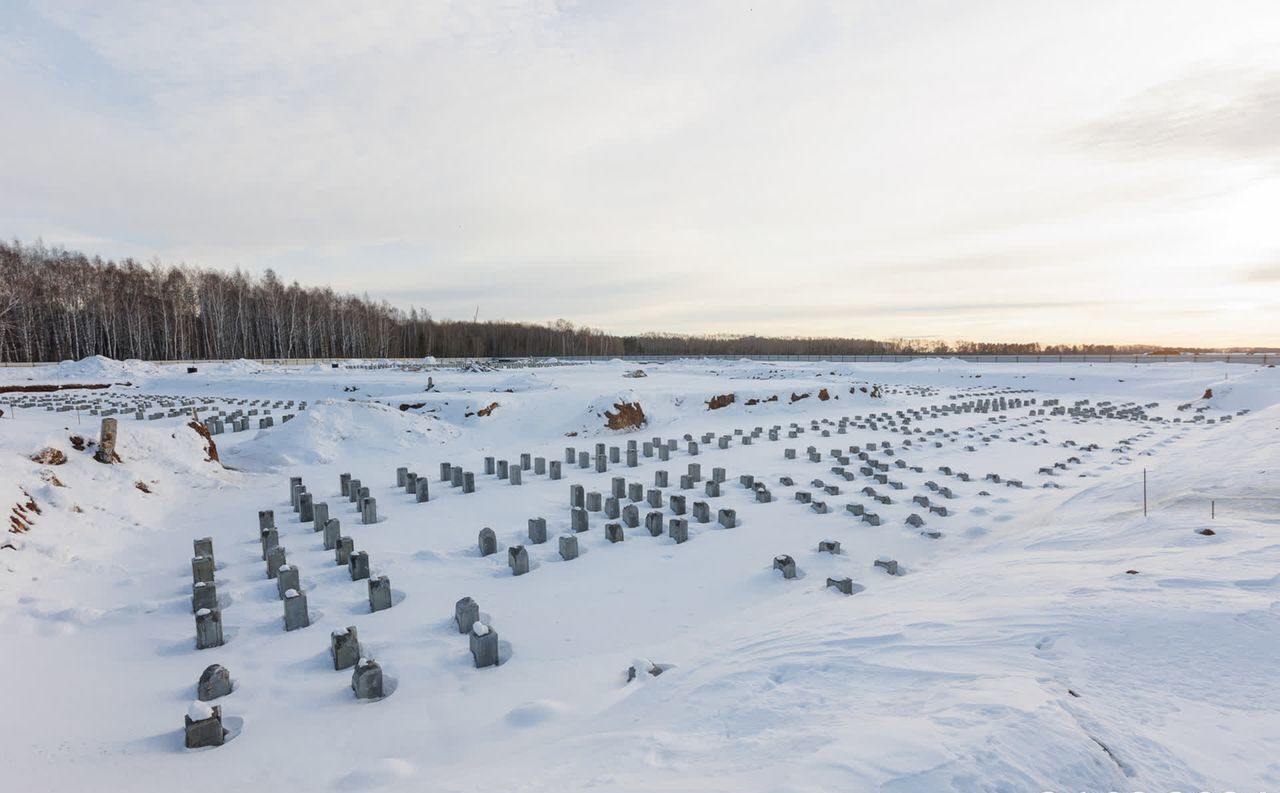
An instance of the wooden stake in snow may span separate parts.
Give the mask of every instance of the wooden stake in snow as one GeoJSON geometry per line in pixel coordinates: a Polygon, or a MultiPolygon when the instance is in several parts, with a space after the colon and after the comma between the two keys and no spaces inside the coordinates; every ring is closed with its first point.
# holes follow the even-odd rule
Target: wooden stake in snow
{"type": "Polygon", "coordinates": [[[117,420],[113,418],[104,418],[101,423],[99,448],[95,457],[100,463],[111,464],[115,461],[115,449],[117,438],[117,420]]]}

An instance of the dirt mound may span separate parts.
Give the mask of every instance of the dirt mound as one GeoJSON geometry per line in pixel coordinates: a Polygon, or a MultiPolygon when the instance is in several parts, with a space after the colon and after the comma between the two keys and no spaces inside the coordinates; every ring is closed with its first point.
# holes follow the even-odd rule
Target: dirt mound
{"type": "Polygon", "coordinates": [[[58,449],[51,447],[47,447],[29,457],[34,462],[46,465],[62,465],[66,463],[67,459],[65,453],[58,449]]]}
{"type": "Polygon", "coordinates": [[[735,403],[736,399],[736,394],[728,394],[718,395],[707,401],[708,410],[716,410],[735,403]]]}
{"type": "Polygon", "coordinates": [[[793,392],[791,395],[790,401],[793,403],[810,397],[810,393],[797,394],[793,392]]]}
{"type": "Polygon", "coordinates": [[[822,388],[818,394],[818,399],[821,401],[827,401],[831,398],[829,393],[826,388],[822,388]]]}
{"type": "Polygon", "coordinates": [[[207,457],[207,461],[211,462],[220,463],[219,454],[215,443],[210,432],[202,423],[193,420],[186,425],[192,429],[205,440],[206,445],[204,450],[207,457]]]}
{"type": "Polygon", "coordinates": [[[778,397],[776,394],[764,399],[753,398],[749,399],[744,403],[748,406],[753,406],[758,404],[778,401],[778,397]]]}
{"type": "Polygon", "coordinates": [[[474,412],[468,412],[464,414],[464,417],[469,417],[473,416],[486,417],[490,416],[495,409],[499,407],[499,403],[494,402],[483,408],[481,408],[474,412]]]}
{"type": "Polygon", "coordinates": [[[643,426],[646,422],[646,417],[639,403],[627,402],[623,401],[613,405],[616,412],[605,411],[604,415],[607,421],[606,427],[615,430],[634,429],[643,426]]]}
{"type": "Polygon", "coordinates": [[[27,499],[25,503],[19,502],[14,505],[11,511],[9,532],[16,534],[24,533],[30,530],[33,521],[32,514],[38,515],[42,513],[34,499],[23,489],[23,494],[27,499]]]}

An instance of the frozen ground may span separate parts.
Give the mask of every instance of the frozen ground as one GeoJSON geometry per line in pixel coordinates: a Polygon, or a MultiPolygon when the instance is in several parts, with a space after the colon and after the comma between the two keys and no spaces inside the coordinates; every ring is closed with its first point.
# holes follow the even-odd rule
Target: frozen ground
{"type": "Polygon", "coordinates": [[[626,378],[634,363],[475,372],[233,365],[171,368],[96,360],[40,369],[0,369],[0,385],[112,383],[108,390],[59,392],[57,405],[158,395],[206,397],[216,409],[240,400],[309,403],[268,428],[214,436],[226,468],[209,461],[186,416],[120,421],[119,465],[100,465],[68,439],[97,440],[98,416],[10,406],[20,396],[0,394],[0,509],[30,530],[0,535],[0,774],[6,790],[235,790],[628,791],[1259,791],[1280,789],[1280,379],[1275,368],[1213,365],[772,364],[698,361],[644,367],[648,377],[626,378]],[[728,473],[722,496],[706,498],[702,481],[684,495],[711,504],[711,523],[691,523],[688,543],[630,528],[619,545],[604,541],[605,515],[594,511],[577,560],[560,560],[555,538],[568,530],[570,484],[608,495],[613,475],[653,487],[655,470],[670,471],[663,518],[690,462],[728,473]],[[365,581],[354,582],[288,504],[289,476],[299,476],[393,585],[393,608],[370,614],[365,581]],[[668,463],[648,456],[601,474],[567,465],[561,482],[527,471],[519,488],[484,473],[483,457],[563,460],[566,445],[584,451],[656,438],[680,440],[668,463]],[[220,748],[184,750],[181,727],[202,669],[215,662],[230,668],[236,690],[218,701],[233,739],[220,748]],[[258,538],[258,510],[270,508],[309,601],[312,627],[285,633],[275,581],[267,580],[258,538]],[[226,645],[197,652],[191,610],[192,539],[212,536],[226,645]],[[329,632],[357,625],[365,653],[384,665],[390,696],[359,703],[329,657],[329,632]],[[502,665],[477,671],[452,619],[455,600],[471,595],[501,640],[502,665]],[[886,441],[896,456],[874,455],[903,490],[876,483],[853,455],[845,482],[830,451],[886,441]],[[1049,401],[1142,407],[1147,419],[1028,415],[1049,401]],[[379,523],[367,526],[337,490],[344,471],[362,479],[378,502],[379,523]],[[649,424],[634,433],[605,430],[602,412],[621,400],[640,402],[649,424]],[[761,427],[762,437],[689,456],[684,437],[761,427]],[[933,415],[927,408],[1001,397],[1038,402],[1001,411],[933,415]],[[431,500],[421,504],[394,486],[400,465],[431,478],[431,500]],[[476,472],[476,493],[467,495],[438,481],[442,461],[476,472]],[[637,657],[670,666],[662,675],[626,684],[625,670],[637,657]],[[533,570],[513,578],[505,549],[524,542],[533,570]],[[526,520],[546,517],[550,543],[528,544],[526,520]],[[499,553],[480,557],[476,533],[485,526],[497,532],[499,553]],[[800,576],[786,581],[771,565],[778,553],[794,557],[800,576]],[[757,504],[741,474],[766,483],[775,501],[757,504]],[[846,575],[864,589],[849,597],[824,584],[846,575]],[[925,411],[906,446],[899,415],[925,411]],[[28,459],[48,446],[67,455],[60,466],[28,459]],[[845,510],[858,503],[883,518],[873,527],[845,510]],[[832,508],[821,515],[795,499],[806,490],[832,508]],[[949,509],[945,518],[911,502],[919,494],[949,509]],[[736,508],[738,527],[719,528],[716,510],[736,508]],[[732,392],[735,404],[709,411],[707,399],[732,392]],[[899,561],[900,577],[873,566],[880,556],[899,561]],[[842,555],[817,553],[822,539],[840,540],[842,555]],[[989,472],[1024,482],[1021,489],[983,479],[989,472]],[[1142,513],[1143,469],[1148,476],[1150,516],[1142,513]],[[861,493],[868,485],[894,502],[884,505],[861,493]],[[817,478],[842,490],[833,496],[810,484],[817,478]]]}

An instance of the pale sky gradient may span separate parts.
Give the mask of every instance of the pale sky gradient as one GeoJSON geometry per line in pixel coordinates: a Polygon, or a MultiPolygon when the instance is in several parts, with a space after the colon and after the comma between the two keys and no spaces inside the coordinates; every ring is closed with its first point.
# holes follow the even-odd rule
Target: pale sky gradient
{"type": "Polygon", "coordinates": [[[1280,344],[1280,2],[975,0],[971,2],[440,2],[0,0],[0,234],[111,255],[259,271],[424,307],[438,317],[548,320],[561,317],[622,333],[645,330],[1217,345],[1280,344]]]}

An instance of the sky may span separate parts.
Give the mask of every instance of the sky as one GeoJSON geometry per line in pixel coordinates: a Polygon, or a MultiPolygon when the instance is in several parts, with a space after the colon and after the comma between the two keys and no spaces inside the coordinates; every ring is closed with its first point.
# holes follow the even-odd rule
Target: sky
{"type": "Polygon", "coordinates": [[[705,0],[613,2],[379,2],[0,0],[0,235],[112,256],[260,272],[427,309],[434,317],[548,321],[561,318],[619,333],[647,331],[1219,346],[1280,344],[1280,4],[1273,0],[1055,2],[1050,0],[771,2],[705,0]]]}

